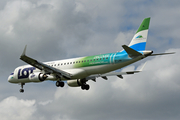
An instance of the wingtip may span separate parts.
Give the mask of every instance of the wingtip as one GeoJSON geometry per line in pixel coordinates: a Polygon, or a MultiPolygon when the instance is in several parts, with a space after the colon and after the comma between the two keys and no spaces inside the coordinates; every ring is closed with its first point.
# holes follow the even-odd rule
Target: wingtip
{"type": "Polygon", "coordinates": [[[27,45],[26,45],[23,52],[21,56],[25,56],[26,55],[26,51],[27,45]]]}
{"type": "Polygon", "coordinates": [[[138,71],[143,71],[144,68],[147,63],[148,62],[145,62],[141,69],[138,71]]]}

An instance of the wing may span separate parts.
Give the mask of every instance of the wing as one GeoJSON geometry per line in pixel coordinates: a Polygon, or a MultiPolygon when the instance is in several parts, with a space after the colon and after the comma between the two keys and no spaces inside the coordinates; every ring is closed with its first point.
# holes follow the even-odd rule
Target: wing
{"type": "Polygon", "coordinates": [[[101,77],[106,80],[108,79],[107,76],[116,76],[122,79],[123,79],[123,76],[121,75],[125,75],[137,73],[142,71],[146,64],[147,63],[145,63],[140,70],[134,71],[120,72],[111,72],[103,74],[98,74],[92,75],[88,77],[87,76],[87,80],[91,80],[90,79],[94,81],[96,81],[97,76],[98,77],[101,77]]]}
{"type": "Polygon", "coordinates": [[[53,74],[61,78],[62,77],[66,78],[67,79],[71,79],[72,75],[72,74],[69,73],[59,69],[57,69],[48,65],[38,61],[34,59],[27,56],[26,56],[25,52],[26,54],[26,49],[27,45],[26,45],[22,54],[20,58],[21,60],[37,68],[41,70],[46,74],[53,74]]]}

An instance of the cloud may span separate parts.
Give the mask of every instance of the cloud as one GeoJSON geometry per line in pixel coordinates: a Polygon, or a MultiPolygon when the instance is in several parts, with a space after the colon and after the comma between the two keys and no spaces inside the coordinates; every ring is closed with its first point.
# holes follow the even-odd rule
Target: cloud
{"type": "Polygon", "coordinates": [[[52,100],[47,100],[49,101],[39,102],[40,105],[46,105],[52,102],[52,100]]]}
{"type": "Polygon", "coordinates": [[[15,97],[16,96],[13,96],[9,97],[5,99],[0,102],[0,108],[1,108],[0,112],[0,116],[2,120],[12,119],[17,120],[24,119],[28,119],[32,118],[32,116],[36,110],[35,102],[37,101],[33,100],[24,100],[20,99],[20,100],[15,97]]]}
{"type": "Polygon", "coordinates": [[[0,63],[0,74],[1,78],[0,91],[0,108],[5,108],[0,110],[0,117],[3,119],[39,119],[44,120],[53,119],[55,120],[78,119],[149,119],[153,120],[160,119],[177,119],[180,117],[179,100],[179,85],[180,85],[178,72],[180,67],[179,60],[180,53],[179,44],[179,12],[179,1],[171,1],[167,0],[153,1],[155,0],[145,2],[141,0],[136,1],[114,0],[109,1],[107,0],[72,0],[68,1],[58,0],[38,0],[20,1],[8,0],[4,1],[2,0],[0,6],[0,43],[0,63]],[[151,20],[147,45],[147,50],[153,50],[155,53],[176,51],[176,55],[150,57],[124,69],[131,70],[135,68],[139,69],[145,61],[149,61],[142,72],[137,74],[124,76],[124,80],[116,77],[109,77],[108,81],[98,78],[96,83],[92,81],[87,81],[91,88],[89,91],[82,91],[81,88],[72,88],[67,86],[63,88],[56,88],[54,82],[30,83],[25,85],[25,93],[21,94],[19,92],[20,86],[8,83],[6,79],[11,72],[18,66],[25,64],[18,59],[27,43],[27,54],[36,59],[42,61],[46,61],[53,60],[105,53],[114,52],[122,50],[121,45],[129,43],[142,21],[145,17],[151,17],[151,20]]]}

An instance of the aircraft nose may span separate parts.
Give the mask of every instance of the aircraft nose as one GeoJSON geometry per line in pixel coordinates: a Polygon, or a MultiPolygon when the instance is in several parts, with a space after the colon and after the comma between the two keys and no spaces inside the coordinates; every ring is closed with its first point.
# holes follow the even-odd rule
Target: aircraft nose
{"type": "Polygon", "coordinates": [[[11,78],[12,79],[10,75],[8,78],[8,82],[12,83],[11,82],[11,78]]]}
{"type": "Polygon", "coordinates": [[[12,83],[13,78],[13,74],[11,72],[11,74],[8,78],[8,82],[12,83]]]}

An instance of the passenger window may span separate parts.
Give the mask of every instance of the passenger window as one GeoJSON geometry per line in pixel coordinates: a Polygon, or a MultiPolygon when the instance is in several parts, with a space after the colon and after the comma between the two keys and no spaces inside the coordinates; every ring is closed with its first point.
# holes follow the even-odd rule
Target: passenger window
{"type": "Polygon", "coordinates": [[[98,60],[98,59],[97,58],[97,60],[98,60]]]}
{"type": "Polygon", "coordinates": [[[80,61],[79,62],[80,64],[80,61]]]}
{"type": "Polygon", "coordinates": [[[105,58],[108,59],[108,58],[109,57],[105,58]]]}
{"type": "Polygon", "coordinates": [[[101,61],[101,58],[100,59],[101,61]]]}
{"type": "Polygon", "coordinates": [[[86,62],[86,60],[83,61],[86,62]]]}
{"type": "Polygon", "coordinates": [[[60,64],[63,65],[63,63],[60,64]]]}
{"type": "Polygon", "coordinates": [[[95,62],[95,59],[94,60],[95,62]]]}
{"type": "Polygon", "coordinates": [[[75,64],[75,62],[72,63],[75,64]]]}
{"type": "Polygon", "coordinates": [[[75,62],[78,63],[78,61],[75,62]]]}
{"type": "Polygon", "coordinates": [[[82,62],[83,64],[83,61],[82,62]]]}
{"type": "Polygon", "coordinates": [[[63,64],[66,65],[66,63],[63,64]]]}
{"type": "Polygon", "coordinates": [[[105,59],[104,57],[103,60],[105,59]]]}
{"type": "Polygon", "coordinates": [[[86,61],[89,62],[89,60],[86,61]]]}

